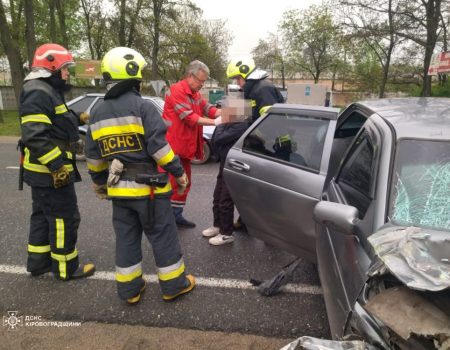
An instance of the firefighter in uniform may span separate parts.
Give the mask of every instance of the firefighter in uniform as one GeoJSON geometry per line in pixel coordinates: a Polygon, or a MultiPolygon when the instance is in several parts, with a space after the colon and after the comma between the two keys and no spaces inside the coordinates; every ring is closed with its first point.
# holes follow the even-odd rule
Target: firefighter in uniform
{"type": "Polygon", "coordinates": [[[116,279],[119,297],[132,305],[139,303],[146,283],[143,277],[141,240],[143,231],[151,243],[157,268],[157,273],[164,300],[171,300],[194,289],[195,281],[194,276],[185,274],[185,267],[178,238],[175,220],[171,208],[170,198],[172,191],[167,172],[175,177],[181,194],[188,184],[188,180],[178,157],[174,153],[165,138],[166,126],[156,109],[150,102],[143,99],[139,93],[142,71],[146,64],[142,55],[134,50],[126,47],[116,47],[107,52],[101,63],[101,70],[108,87],[104,103],[91,111],[90,124],[86,137],[86,152],[88,169],[94,184],[94,189],[98,197],[111,199],[113,207],[113,225],[116,236],[116,279]],[[159,165],[166,172],[158,172],[159,165]]]}
{"type": "MultiPolygon", "coordinates": [[[[284,99],[279,90],[274,85],[274,84],[266,79],[270,75],[265,71],[257,68],[253,59],[244,57],[231,60],[226,70],[227,77],[231,79],[236,79],[237,83],[243,91],[245,99],[251,100],[252,112],[252,122],[267,112],[272,105],[276,103],[283,103],[284,99]]],[[[233,226],[237,229],[246,230],[245,224],[241,220],[240,216],[233,226]]]]}
{"type": "Polygon", "coordinates": [[[92,275],[96,267],[90,263],[80,266],[76,247],[77,233],[80,219],[74,183],[81,180],[74,159],[75,155],[71,151],[71,147],[79,138],[78,133],[79,117],[67,108],[63,94],[71,87],[65,83],[69,75],[68,67],[74,64],[72,54],[58,44],[45,44],[37,48],[33,59],[32,70],[26,77],[20,98],[19,110],[22,134],[24,181],[31,187],[32,201],[32,212],[30,222],[27,269],[33,277],[52,271],[55,277],[62,280],[76,279],[92,275]]]}

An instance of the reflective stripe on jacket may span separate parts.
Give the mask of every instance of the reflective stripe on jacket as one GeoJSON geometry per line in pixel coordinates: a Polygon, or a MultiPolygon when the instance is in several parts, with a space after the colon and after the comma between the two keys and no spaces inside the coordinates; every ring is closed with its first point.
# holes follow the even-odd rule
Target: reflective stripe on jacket
{"type": "Polygon", "coordinates": [[[189,159],[198,158],[203,158],[203,127],[197,123],[200,117],[207,116],[211,118],[215,118],[215,114],[217,109],[206,101],[199,92],[193,93],[185,79],[172,85],[166,94],[163,116],[165,120],[169,121],[169,125],[167,133],[167,139],[176,154],[183,158],[189,159]]]}
{"type": "Polygon", "coordinates": [[[73,154],[68,151],[69,145],[79,139],[78,130],[78,117],[67,108],[62,94],[43,79],[34,79],[25,82],[21,93],[19,112],[21,125],[22,141],[25,147],[24,168],[24,181],[31,186],[48,187],[53,187],[53,181],[50,172],[58,169],[64,165],[70,172],[72,182],[78,180],[73,160],[73,154]]]}
{"type": "MultiPolygon", "coordinates": [[[[115,98],[109,98],[107,94],[103,103],[91,111],[90,123],[86,137],[86,153],[88,169],[94,183],[101,185],[106,183],[108,175],[108,163],[115,159],[119,160],[124,164],[147,163],[149,172],[158,166],[177,177],[182,175],[183,170],[178,157],[174,154],[165,137],[166,127],[158,111],[150,102],[143,99],[135,89],[128,89],[115,98]]],[[[130,179],[121,179],[115,184],[108,187],[108,196],[114,198],[139,198],[148,197],[152,191],[148,185],[138,183],[130,179]]],[[[172,190],[169,182],[166,186],[154,189],[154,195],[170,195],[172,190]]]]}

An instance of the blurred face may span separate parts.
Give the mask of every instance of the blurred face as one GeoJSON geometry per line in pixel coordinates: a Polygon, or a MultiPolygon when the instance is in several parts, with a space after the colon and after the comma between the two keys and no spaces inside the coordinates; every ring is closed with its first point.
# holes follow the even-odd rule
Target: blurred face
{"type": "Polygon", "coordinates": [[[66,81],[68,80],[69,74],[69,70],[67,66],[65,66],[61,68],[61,78],[66,81]]]}
{"type": "Polygon", "coordinates": [[[198,92],[202,87],[208,78],[208,76],[204,71],[200,70],[195,74],[193,73],[189,74],[186,80],[192,92],[198,92]]]}
{"type": "Polygon", "coordinates": [[[245,79],[240,76],[238,76],[235,78],[236,84],[238,84],[242,90],[243,86],[244,87],[246,81],[245,80],[245,79]]]}

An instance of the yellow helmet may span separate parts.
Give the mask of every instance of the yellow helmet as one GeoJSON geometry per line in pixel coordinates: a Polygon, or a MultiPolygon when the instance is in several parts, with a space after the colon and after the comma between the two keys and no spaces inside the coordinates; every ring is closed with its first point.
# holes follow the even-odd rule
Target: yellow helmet
{"type": "Polygon", "coordinates": [[[254,60],[250,58],[236,58],[231,61],[228,66],[227,69],[226,73],[228,78],[233,78],[239,76],[240,76],[245,79],[249,76],[248,75],[254,71],[256,67],[254,60]]]}
{"type": "Polygon", "coordinates": [[[133,49],[125,47],[117,47],[108,51],[103,58],[101,64],[101,71],[103,76],[106,81],[131,79],[142,79],[142,70],[147,64],[143,56],[138,52],[133,49]]]}

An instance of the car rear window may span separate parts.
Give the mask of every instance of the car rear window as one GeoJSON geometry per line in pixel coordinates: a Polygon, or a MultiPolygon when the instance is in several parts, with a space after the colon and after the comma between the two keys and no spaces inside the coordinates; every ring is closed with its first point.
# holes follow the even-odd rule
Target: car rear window
{"type": "Polygon", "coordinates": [[[439,229],[450,230],[450,142],[444,141],[402,140],[399,144],[393,183],[393,189],[391,198],[390,215],[391,219],[400,225],[411,225],[439,229]]]}

